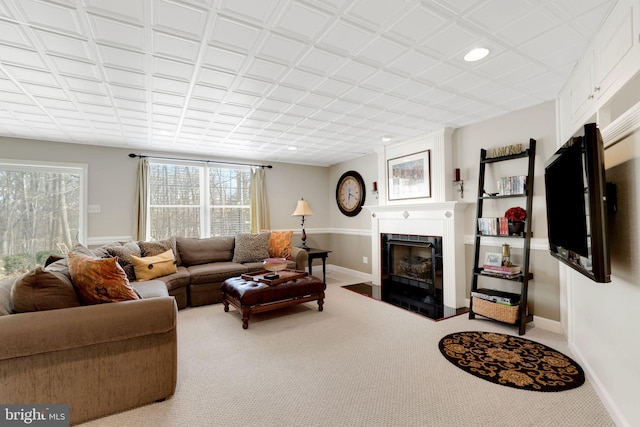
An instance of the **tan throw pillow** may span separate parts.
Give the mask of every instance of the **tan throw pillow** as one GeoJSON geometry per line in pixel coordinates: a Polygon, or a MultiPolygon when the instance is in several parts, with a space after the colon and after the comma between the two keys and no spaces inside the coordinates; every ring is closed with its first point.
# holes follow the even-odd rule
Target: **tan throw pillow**
{"type": "Polygon", "coordinates": [[[256,262],[269,258],[269,242],[270,232],[265,233],[254,234],[244,233],[237,234],[235,238],[235,244],[233,262],[239,263],[256,262]]]}
{"type": "Polygon", "coordinates": [[[177,272],[177,268],[175,264],[175,260],[173,252],[170,249],[158,255],[149,257],[139,257],[132,255],[131,258],[135,272],[136,277],[138,281],[145,281],[177,272]]]}
{"type": "Polygon", "coordinates": [[[19,313],[57,309],[80,306],[80,302],[70,278],[69,275],[62,272],[45,270],[38,266],[37,268],[23,275],[16,280],[11,291],[11,298],[14,311],[19,313]]]}
{"type": "Polygon", "coordinates": [[[117,258],[97,258],[70,251],[68,255],[69,268],[73,284],[76,288],[82,302],[86,304],[94,304],[139,299],[138,296],[131,287],[124,271],[117,261],[117,258]]]}
{"type": "Polygon", "coordinates": [[[269,256],[272,258],[280,258],[291,259],[291,246],[293,231],[271,231],[269,241],[269,256]]]}

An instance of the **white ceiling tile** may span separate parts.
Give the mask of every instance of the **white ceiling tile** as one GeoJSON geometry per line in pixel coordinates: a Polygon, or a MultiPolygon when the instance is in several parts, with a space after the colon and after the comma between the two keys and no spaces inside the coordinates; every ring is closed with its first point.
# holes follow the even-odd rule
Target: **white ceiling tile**
{"type": "Polygon", "coordinates": [[[253,106],[260,98],[260,97],[253,95],[245,93],[235,91],[228,94],[226,100],[229,102],[244,105],[253,106]]]}
{"type": "Polygon", "coordinates": [[[310,48],[304,58],[299,63],[299,67],[307,69],[315,73],[327,75],[337,68],[345,62],[345,58],[339,55],[320,48],[310,48]]]}
{"type": "Polygon", "coordinates": [[[174,106],[182,107],[185,103],[185,96],[178,95],[159,92],[153,92],[152,99],[154,103],[158,103],[167,105],[174,106]]]}
{"type": "Polygon", "coordinates": [[[435,66],[425,71],[417,77],[433,83],[439,85],[443,80],[448,80],[462,73],[462,70],[452,65],[445,63],[440,63],[435,66]]]}
{"type": "Polygon", "coordinates": [[[445,28],[434,36],[428,39],[422,46],[436,52],[444,58],[450,58],[460,56],[470,48],[479,44],[480,37],[469,30],[459,25],[455,24],[445,28]]]}
{"type": "Polygon", "coordinates": [[[379,70],[375,67],[356,60],[348,60],[345,64],[336,71],[333,75],[342,79],[356,83],[362,82],[371,76],[379,70]]]}
{"type": "Polygon", "coordinates": [[[368,45],[358,53],[358,57],[364,58],[375,62],[379,64],[386,64],[393,61],[401,55],[406,53],[408,49],[407,47],[384,37],[380,37],[375,39],[368,45]]]}
{"type": "Polygon", "coordinates": [[[50,86],[35,84],[25,83],[22,85],[30,95],[35,96],[39,96],[51,98],[63,99],[67,97],[65,91],[58,87],[54,87],[50,86]]]}
{"type": "Polygon", "coordinates": [[[22,0],[15,3],[22,11],[28,22],[40,26],[53,29],[57,31],[75,34],[82,34],[83,32],[76,12],[73,8],[64,6],[59,4],[46,1],[22,0]]]}
{"type": "Polygon", "coordinates": [[[20,66],[43,69],[45,68],[44,63],[38,53],[28,50],[10,46],[0,45],[0,62],[7,64],[14,64],[20,66]]]}
{"type": "Polygon", "coordinates": [[[132,52],[132,51],[114,47],[102,45],[98,45],[98,50],[102,64],[113,67],[127,69],[140,72],[145,72],[145,54],[138,52],[132,52]]]}
{"type": "Polygon", "coordinates": [[[208,46],[202,64],[206,66],[227,70],[232,72],[239,73],[242,66],[247,58],[248,55],[213,46],[208,46]]]}
{"type": "Polygon", "coordinates": [[[211,43],[228,47],[234,50],[247,53],[252,49],[261,33],[260,28],[249,24],[218,15],[214,23],[210,38],[211,43]]]}
{"type": "Polygon", "coordinates": [[[136,88],[144,89],[146,85],[146,80],[144,74],[137,73],[129,71],[116,69],[114,68],[104,67],[105,72],[107,80],[111,83],[126,86],[132,86],[136,88]]]}
{"type": "Polygon", "coordinates": [[[348,14],[378,27],[382,27],[385,23],[398,14],[406,4],[408,0],[398,0],[390,1],[378,0],[374,1],[366,0],[359,0],[348,12],[348,14]]]}
{"type": "Polygon", "coordinates": [[[265,23],[275,8],[278,2],[277,0],[221,0],[221,8],[224,10],[229,10],[241,15],[252,19],[261,23],[265,23]]]}
{"type": "Polygon", "coordinates": [[[213,86],[217,86],[222,88],[226,88],[230,87],[236,77],[235,74],[210,69],[206,68],[201,68],[196,78],[197,83],[207,85],[213,86]]]}
{"type": "Polygon", "coordinates": [[[155,28],[168,31],[198,40],[202,40],[207,16],[207,12],[202,9],[188,6],[188,5],[162,0],[155,0],[153,4],[153,24],[155,28]]]}
{"type": "Polygon", "coordinates": [[[58,82],[52,74],[45,71],[36,70],[29,68],[7,65],[5,68],[6,72],[15,79],[21,82],[28,82],[56,87],[58,86],[58,82]]]}
{"type": "Polygon", "coordinates": [[[91,93],[79,92],[72,91],[71,92],[78,102],[88,104],[91,106],[98,105],[102,105],[106,106],[111,105],[109,98],[107,96],[103,96],[91,93]]]}
{"type": "Polygon", "coordinates": [[[159,76],[167,77],[178,80],[190,81],[193,76],[195,67],[193,63],[189,63],[158,57],[154,57],[152,61],[152,66],[153,74],[159,76]]]}
{"type": "Polygon", "coordinates": [[[145,23],[147,11],[146,7],[149,3],[142,1],[120,0],[84,0],[87,10],[109,15],[110,15],[116,18],[132,20],[140,25],[145,23]]]}
{"type": "Polygon", "coordinates": [[[362,27],[354,23],[344,20],[338,20],[333,25],[319,41],[333,49],[346,52],[347,54],[352,55],[361,50],[365,45],[371,41],[374,36],[374,32],[368,29],[362,27]]]}
{"type": "Polygon", "coordinates": [[[286,66],[269,61],[256,58],[250,63],[247,69],[245,74],[248,76],[270,81],[275,81],[279,79],[285,72],[288,68],[286,66]]]}
{"type": "Polygon", "coordinates": [[[360,103],[366,103],[380,95],[379,91],[376,91],[361,87],[354,87],[345,94],[344,93],[344,98],[350,100],[360,103]]]}
{"type": "Polygon", "coordinates": [[[33,49],[32,44],[22,28],[17,24],[10,22],[0,21],[0,39],[4,43],[13,45],[17,47],[20,47],[33,49]]]}
{"type": "Polygon", "coordinates": [[[87,78],[99,79],[100,74],[96,65],[97,64],[84,62],[57,56],[49,56],[50,60],[60,74],[62,74],[87,78]]]}
{"type": "Polygon", "coordinates": [[[128,99],[114,98],[113,103],[117,108],[145,112],[147,111],[147,103],[128,99]]]}
{"type": "Polygon", "coordinates": [[[106,18],[102,16],[92,15],[88,15],[89,21],[95,41],[101,43],[119,46],[140,51],[145,51],[146,46],[145,41],[146,40],[144,28],[139,26],[124,22],[106,18]]]}
{"type": "Polygon", "coordinates": [[[208,99],[212,100],[221,101],[224,99],[228,92],[226,90],[203,85],[195,85],[192,92],[192,96],[200,98],[208,99]]]}
{"type": "Polygon", "coordinates": [[[315,93],[321,93],[332,97],[339,98],[353,87],[352,85],[343,82],[335,79],[330,78],[325,80],[314,88],[315,93]]]}
{"type": "Polygon", "coordinates": [[[423,53],[414,50],[410,50],[396,60],[390,63],[389,67],[409,76],[414,76],[422,73],[423,71],[436,65],[439,61],[423,53]]]}
{"type": "Polygon", "coordinates": [[[45,50],[49,53],[71,57],[78,59],[95,61],[95,57],[91,54],[89,44],[86,40],[50,32],[48,31],[36,30],[34,33],[36,34],[45,50]]]}
{"type": "Polygon", "coordinates": [[[257,52],[257,55],[261,57],[286,64],[292,63],[305,50],[306,45],[293,39],[270,32],[267,34],[257,52]]]}
{"type": "Polygon", "coordinates": [[[523,10],[527,10],[530,2],[526,0],[493,0],[481,3],[479,7],[474,8],[472,13],[467,14],[464,18],[476,25],[487,31],[494,31],[507,25],[520,18],[523,10]]]}
{"type": "Polygon", "coordinates": [[[312,89],[316,87],[323,79],[321,75],[314,74],[309,72],[297,69],[292,69],[282,78],[281,82],[300,89],[312,89]]]}
{"type": "Polygon", "coordinates": [[[548,31],[522,44],[520,48],[524,53],[533,57],[542,57],[547,55],[559,48],[554,44],[556,40],[563,40],[563,42],[570,46],[577,46],[576,59],[582,56],[582,52],[586,49],[587,45],[576,32],[567,26],[561,26],[548,31]]]}
{"type": "Polygon", "coordinates": [[[189,88],[189,84],[185,82],[167,78],[156,76],[152,78],[154,90],[168,92],[168,93],[185,94],[189,88]]]}
{"type": "Polygon", "coordinates": [[[153,31],[153,53],[159,55],[164,55],[181,60],[195,62],[199,52],[200,44],[201,43],[181,37],[157,31],[153,31]]]}
{"type": "Polygon", "coordinates": [[[512,45],[518,46],[526,41],[545,33],[558,25],[559,21],[553,16],[543,10],[535,10],[527,14],[521,14],[520,19],[514,21],[509,25],[498,31],[495,34],[512,45]]]}
{"type": "Polygon", "coordinates": [[[314,40],[321,30],[327,25],[331,18],[330,14],[320,10],[298,2],[293,1],[286,5],[277,21],[275,27],[301,36],[307,40],[314,40]]]}
{"type": "Polygon", "coordinates": [[[430,35],[441,29],[448,21],[446,17],[440,15],[434,11],[427,9],[426,4],[410,9],[388,29],[393,34],[403,37],[414,44],[419,44],[430,35]]]}
{"type": "Polygon", "coordinates": [[[396,87],[405,82],[405,79],[397,74],[387,71],[382,70],[378,72],[370,78],[364,81],[363,84],[365,85],[381,91],[387,91],[392,90],[396,87]]]}
{"type": "Polygon", "coordinates": [[[295,103],[307,93],[302,90],[291,87],[288,87],[283,85],[279,85],[272,90],[268,95],[271,98],[273,98],[291,103],[295,103]]]}
{"type": "Polygon", "coordinates": [[[69,100],[66,100],[67,96],[65,93],[64,98],[54,98],[42,97],[34,96],[39,105],[46,109],[49,114],[54,115],[53,111],[57,109],[64,109],[69,110],[75,112],[76,108],[75,104],[69,100]]]}

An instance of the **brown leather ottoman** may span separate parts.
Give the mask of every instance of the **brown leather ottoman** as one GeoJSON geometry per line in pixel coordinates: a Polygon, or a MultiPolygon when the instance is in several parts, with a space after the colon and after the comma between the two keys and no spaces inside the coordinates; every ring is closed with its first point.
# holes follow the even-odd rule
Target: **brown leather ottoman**
{"type": "Polygon", "coordinates": [[[229,312],[230,303],[242,313],[242,327],[247,330],[251,313],[258,313],[306,302],[317,300],[319,312],[323,310],[324,293],[326,286],[322,280],[316,277],[308,275],[304,277],[272,285],[257,281],[247,280],[241,277],[236,277],[225,280],[221,287],[223,304],[225,312],[229,312]]]}

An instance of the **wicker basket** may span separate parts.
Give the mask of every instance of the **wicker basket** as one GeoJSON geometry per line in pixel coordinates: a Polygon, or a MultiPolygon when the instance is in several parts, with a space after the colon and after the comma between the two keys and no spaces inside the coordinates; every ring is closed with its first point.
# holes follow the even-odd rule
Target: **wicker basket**
{"type": "Polygon", "coordinates": [[[519,317],[519,306],[510,306],[496,303],[476,297],[473,297],[473,312],[480,315],[507,323],[516,323],[519,317]]]}

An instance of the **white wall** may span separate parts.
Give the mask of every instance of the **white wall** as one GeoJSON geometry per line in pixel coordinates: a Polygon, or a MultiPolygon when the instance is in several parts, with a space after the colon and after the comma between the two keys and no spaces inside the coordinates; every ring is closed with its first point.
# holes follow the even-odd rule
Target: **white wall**
{"type": "MultiPolygon", "coordinates": [[[[543,175],[545,162],[556,150],[556,131],[555,102],[549,102],[511,113],[475,124],[456,129],[453,135],[453,168],[461,168],[461,177],[464,181],[464,198],[460,198],[460,193],[454,193],[454,200],[469,203],[465,215],[466,255],[467,271],[471,271],[473,256],[473,238],[476,227],[476,200],[478,193],[478,185],[480,150],[521,143],[528,147],[530,137],[536,140],[535,178],[534,183],[533,212],[526,213],[532,220],[532,233],[531,271],[534,275],[534,280],[529,282],[529,309],[536,316],[559,323],[547,326],[561,331],[560,289],[558,273],[558,263],[548,253],[545,192],[543,175]]],[[[492,193],[497,191],[497,181],[500,177],[527,174],[527,159],[521,159],[492,165],[486,169],[485,190],[492,193]]],[[[508,207],[517,206],[526,207],[526,198],[510,198],[484,203],[483,216],[502,216],[508,207]]],[[[483,239],[481,258],[486,251],[493,252],[500,251],[503,240],[483,239]]],[[[483,286],[514,292],[511,284],[495,280],[491,281],[480,278],[483,286]]],[[[513,248],[522,247],[522,241],[509,241],[513,248]]],[[[467,278],[467,295],[470,290],[470,274],[467,278]]],[[[515,248],[513,253],[516,258],[519,253],[515,248]]]]}
{"type": "MultiPolygon", "coordinates": [[[[133,211],[136,181],[137,160],[127,157],[132,150],[127,149],[23,139],[0,138],[0,158],[88,164],[88,205],[100,205],[101,213],[88,214],[88,244],[94,244],[128,238],[132,236],[134,215],[133,211]]],[[[330,227],[329,213],[331,205],[327,203],[326,183],[329,175],[329,168],[281,163],[272,163],[273,169],[267,169],[267,188],[271,214],[271,229],[293,229],[298,235],[300,231],[300,218],[291,216],[298,199],[302,197],[309,201],[314,213],[305,223],[307,230],[319,229],[325,232],[330,227]]],[[[160,156],[168,154],[150,151],[143,154],[160,156]]],[[[203,159],[186,155],[177,157],[196,158],[203,159]]],[[[229,160],[211,157],[215,160],[229,160]]]]}
{"type": "Polygon", "coordinates": [[[621,142],[605,150],[606,180],[616,184],[618,197],[618,212],[608,216],[608,235],[610,239],[612,282],[606,284],[596,283],[563,266],[567,279],[569,322],[569,342],[572,349],[586,369],[605,403],[621,425],[640,426],[640,407],[637,402],[640,395],[640,364],[637,359],[640,352],[640,335],[637,327],[640,302],[640,135],[636,132],[621,142]]]}

